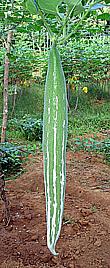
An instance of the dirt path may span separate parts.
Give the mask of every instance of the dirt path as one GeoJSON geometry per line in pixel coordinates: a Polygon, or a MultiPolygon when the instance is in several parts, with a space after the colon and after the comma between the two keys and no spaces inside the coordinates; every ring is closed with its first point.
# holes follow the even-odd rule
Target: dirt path
{"type": "Polygon", "coordinates": [[[3,204],[0,200],[0,268],[40,268],[44,267],[69,268],[110,268],[110,167],[103,163],[103,159],[83,152],[77,153],[68,152],[67,157],[67,181],[65,207],[63,223],[60,239],[57,244],[58,257],[53,257],[49,252],[46,245],[46,234],[45,211],[45,201],[43,179],[43,171],[42,154],[35,157],[30,158],[25,167],[27,171],[14,181],[8,181],[6,185],[10,201],[12,220],[10,227],[5,228],[3,224],[3,204]]]}

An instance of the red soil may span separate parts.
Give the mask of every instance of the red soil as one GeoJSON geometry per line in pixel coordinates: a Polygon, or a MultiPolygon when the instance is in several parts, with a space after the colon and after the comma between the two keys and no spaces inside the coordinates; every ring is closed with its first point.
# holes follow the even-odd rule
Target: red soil
{"type": "Polygon", "coordinates": [[[47,248],[46,243],[45,202],[43,176],[43,171],[42,154],[40,154],[35,157],[30,157],[28,162],[25,166],[26,172],[13,181],[7,181],[6,185],[7,193],[10,203],[11,215],[12,219],[9,227],[4,227],[3,218],[3,204],[0,199],[0,268],[45,268],[49,267],[62,268],[110,268],[110,167],[105,164],[102,157],[92,155],[88,153],[81,152],[77,153],[67,152],[67,180],[65,206],[63,223],[60,238],[57,244],[58,257],[53,257],[47,248]]]}

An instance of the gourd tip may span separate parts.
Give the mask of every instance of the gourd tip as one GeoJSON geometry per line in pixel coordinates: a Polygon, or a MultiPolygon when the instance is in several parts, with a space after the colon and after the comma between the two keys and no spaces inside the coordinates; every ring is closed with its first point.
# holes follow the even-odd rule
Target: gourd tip
{"type": "Polygon", "coordinates": [[[52,255],[57,256],[60,254],[56,252],[54,247],[52,246],[48,246],[49,249],[52,254],[52,255]]]}

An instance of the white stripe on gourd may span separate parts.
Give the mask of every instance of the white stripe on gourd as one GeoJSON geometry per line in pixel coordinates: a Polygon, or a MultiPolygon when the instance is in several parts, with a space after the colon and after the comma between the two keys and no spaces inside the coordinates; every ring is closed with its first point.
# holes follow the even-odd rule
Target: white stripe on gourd
{"type": "Polygon", "coordinates": [[[45,88],[44,103],[43,129],[43,146],[44,168],[45,194],[46,196],[46,207],[47,229],[47,243],[48,247],[52,253],[52,254],[56,255],[55,248],[56,243],[59,237],[61,228],[63,212],[64,204],[65,189],[66,175],[66,151],[67,129],[67,109],[66,86],[65,79],[58,50],[54,44],[50,51],[48,69],[45,88]]]}

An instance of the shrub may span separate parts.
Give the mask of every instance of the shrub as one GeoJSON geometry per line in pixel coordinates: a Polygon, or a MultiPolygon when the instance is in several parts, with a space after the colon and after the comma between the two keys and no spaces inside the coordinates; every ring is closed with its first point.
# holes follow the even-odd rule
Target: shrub
{"type": "Polygon", "coordinates": [[[101,154],[103,154],[106,161],[106,162],[110,164],[110,138],[106,139],[102,141],[98,141],[92,138],[88,138],[80,139],[82,138],[77,138],[75,139],[74,139],[70,141],[69,140],[68,147],[71,149],[75,151],[84,150],[82,151],[95,152],[101,154]]]}
{"type": "Polygon", "coordinates": [[[30,141],[34,140],[38,141],[42,141],[42,126],[43,124],[41,119],[31,118],[27,118],[25,119],[24,117],[24,121],[23,119],[20,126],[22,132],[26,139],[30,140],[30,141]]]}
{"type": "Polygon", "coordinates": [[[26,115],[20,120],[15,118],[10,120],[8,124],[8,129],[11,131],[20,131],[25,138],[31,141],[33,140],[38,141],[42,141],[42,128],[43,124],[42,119],[38,119],[33,117],[30,117],[26,115]]]}
{"type": "Polygon", "coordinates": [[[5,173],[11,173],[12,171],[14,172],[20,170],[21,164],[22,164],[22,160],[24,155],[24,153],[21,149],[21,146],[17,146],[7,142],[5,143],[1,143],[0,146],[0,164],[2,168],[2,171],[5,173]]]}

